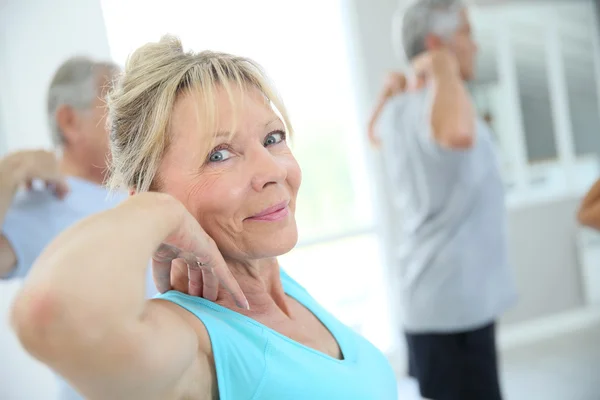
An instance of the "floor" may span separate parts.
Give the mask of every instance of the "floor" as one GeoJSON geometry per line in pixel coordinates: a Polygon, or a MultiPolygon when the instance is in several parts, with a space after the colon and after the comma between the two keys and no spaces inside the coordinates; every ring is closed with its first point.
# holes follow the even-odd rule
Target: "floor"
{"type": "Polygon", "coordinates": [[[506,352],[502,356],[502,377],[506,400],[600,400],[600,324],[588,329],[521,348],[516,348],[506,352]]]}
{"type": "MultiPolygon", "coordinates": [[[[518,347],[502,353],[502,381],[505,400],[600,400],[600,324],[586,330],[519,348],[518,347]]],[[[399,400],[420,400],[415,383],[407,379],[399,383],[399,400]]]]}

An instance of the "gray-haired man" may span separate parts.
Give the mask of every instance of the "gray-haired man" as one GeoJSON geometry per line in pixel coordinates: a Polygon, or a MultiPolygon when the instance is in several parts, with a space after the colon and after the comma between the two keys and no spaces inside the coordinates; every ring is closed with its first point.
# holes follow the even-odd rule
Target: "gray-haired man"
{"type": "MultiPolygon", "coordinates": [[[[119,69],[112,63],[97,62],[83,57],[74,57],[63,63],[55,73],[48,92],[47,113],[54,144],[60,151],[62,157],[58,158],[53,152],[38,150],[28,150],[11,153],[0,160],[0,267],[0,279],[21,278],[26,276],[32,264],[45,247],[50,242],[64,229],[83,218],[114,206],[123,196],[109,196],[105,188],[101,186],[107,172],[106,162],[109,154],[109,142],[105,122],[106,111],[103,99],[111,81],[119,69]],[[31,190],[19,192],[19,188],[26,186],[31,190]],[[36,185],[43,182],[41,190],[36,185]]],[[[61,400],[81,399],[78,395],[61,381],[61,400]]],[[[150,278],[146,287],[149,295],[154,294],[156,290],[150,278]]]]}
{"type": "Polygon", "coordinates": [[[396,85],[406,91],[400,96],[388,97],[399,89],[386,88],[387,100],[379,122],[383,150],[391,178],[391,187],[402,209],[402,232],[399,266],[404,312],[404,325],[409,351],[409,372],[418,380],[422,397],[438,400],[497,400],[502,398],[498,378],[495,338],[495,320],[515,300],[516,294],[507,260],[504,191],[489,130],[477,117],[464,81],[473,78],[476,46],[472,38],[467,11],[459,0],[418,0],[404,11],[401,31],[404,50],[420,82],[409,91],[404,84],[396,85]]]}

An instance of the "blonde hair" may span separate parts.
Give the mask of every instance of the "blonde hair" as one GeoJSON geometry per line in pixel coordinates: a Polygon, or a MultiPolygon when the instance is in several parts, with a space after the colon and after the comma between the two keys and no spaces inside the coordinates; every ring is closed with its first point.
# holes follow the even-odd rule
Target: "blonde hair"
{"type": "Polygon", "coordinates": [[[109,111],[108,118],[112,156],[108,186],[113,189],[125,187],[139,192],[154,189],[158,167],[169,143],[169,125],[175,101],[181,93],[193,91],[200,94],[207,118],[205,125],[215,128],[216,115],[215,94],[218,87],[224,88],[232,102],[232,85],[243,93],[247,89],[258,89],[281,117],[290,135],[292,129],[283,103],[261,67],[250,59],[227,54],[208,51],[198,53],[184,52],[179,38],[168,35],[156,43],[149,43],[139,48],[129,57],[122,75],[107,99],[109,111]]]}

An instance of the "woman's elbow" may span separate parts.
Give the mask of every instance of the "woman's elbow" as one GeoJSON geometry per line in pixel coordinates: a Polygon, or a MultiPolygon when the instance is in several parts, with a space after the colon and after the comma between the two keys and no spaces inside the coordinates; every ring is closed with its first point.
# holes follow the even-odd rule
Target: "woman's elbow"
{"type": "Polygon", "coordinates": [[[31,354],[39,359],[45,359],[51,356],[53,346],[57,344],[55,331],[60,313],[60,303],[56,294],[49,290],[24,288],[19,294],[13,304],[10,317],[12,327],[23,347],[31,354]]]}

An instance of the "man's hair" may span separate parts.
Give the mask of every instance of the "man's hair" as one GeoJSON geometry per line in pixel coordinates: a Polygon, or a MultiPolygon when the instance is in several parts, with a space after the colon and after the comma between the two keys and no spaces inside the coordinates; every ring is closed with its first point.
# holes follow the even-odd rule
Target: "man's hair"
{"type": "Polygon", "coordinates": [[[409,6],[401,10],[394,22],[394,29],[395,35],[400,35],[403,49],[406,57],[410,61],[422,53],[426,51],[426,39],[429,34],[433,34],[444,38],[448,38],[457,31],[460,25],[460,11],[464,8],[463,0],[416,0],[409,6]]]}
{"type": "Polygon", "coordinates": [[[116,64],[109,62],[98,62],[86,57],[77,56],[71,58],[66,61],[58,68],[53,77],[48,91],[47,104],[47,113],[52,141],[55,146],[59,147],[63,145],[65,141],[63,133],[58,125],[56,118],[56,114],[59,108],[65,105],[81,111],[88,110],[92,107],[94,100],[101,95],[101,90],[102,78],[110,79],[119,69],[116,64]]]}

